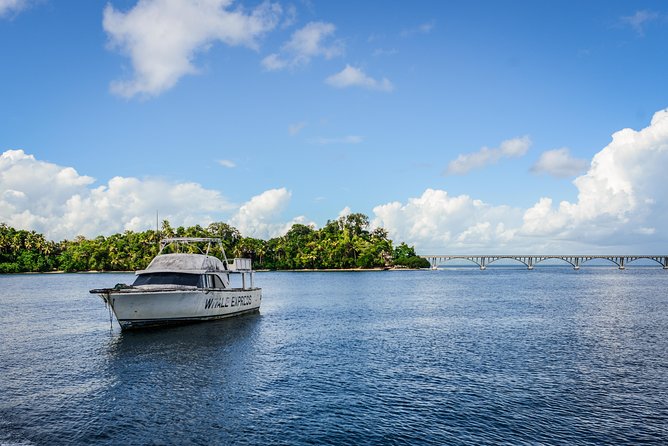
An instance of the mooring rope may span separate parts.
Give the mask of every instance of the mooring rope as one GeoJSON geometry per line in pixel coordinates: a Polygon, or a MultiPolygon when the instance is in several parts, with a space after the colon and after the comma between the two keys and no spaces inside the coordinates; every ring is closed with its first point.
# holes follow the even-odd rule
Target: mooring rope
{"type": "Polygon", "coordinates": [[[107,308],[109,313],[110,325],[110,330],[113,330],[113,321],[112,308],[110,302],[107,300],[111,298],[110,297],[108,294],[107,297],[104,299],[105,305],[107,308]]]}

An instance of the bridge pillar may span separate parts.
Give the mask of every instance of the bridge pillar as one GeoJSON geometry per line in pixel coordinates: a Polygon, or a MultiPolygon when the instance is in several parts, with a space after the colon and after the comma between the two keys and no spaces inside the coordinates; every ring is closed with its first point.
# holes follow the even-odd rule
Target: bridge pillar
{"type": "Polygon", "coordinates": [[[620,260],[619,264],[619,268],[620,270],[624,270],[625,268],[624,263],[626,258],[622,257],[618,260],[620,260]]]}

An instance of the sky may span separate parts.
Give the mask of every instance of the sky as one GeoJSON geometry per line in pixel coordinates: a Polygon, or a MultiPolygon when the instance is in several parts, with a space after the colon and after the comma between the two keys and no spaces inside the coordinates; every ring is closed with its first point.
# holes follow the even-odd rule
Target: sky
{"type": "Polygon", "coordinates": [[[385,227],[394,243],[406,242],[422,254],[664,254],[668,252],[668,1],[541,1],[354,1],[110,0],[106,1],[0,0],[0,222],[59,240],[153,229],[157,216],[176,226],[228,222],[246,236],[266,239],[282,235],[296,222],[319,227],[352,211],[368,215],[373,227],[385,227]]]}

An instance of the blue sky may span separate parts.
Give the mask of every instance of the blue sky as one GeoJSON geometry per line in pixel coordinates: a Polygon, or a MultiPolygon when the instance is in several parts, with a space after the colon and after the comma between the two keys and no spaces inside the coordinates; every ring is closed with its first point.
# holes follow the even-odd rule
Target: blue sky
{"type": "Polygon", "coordinates": [[[663,1],[483,1],[251,2],[220,0],[193,2],[171,0],[109,1],[0,0],[0,220],[16,227],[39,230],[56,239],[147,229],[154,226],[156,210],[175,225],[228,221],[247,235],[265,238],[282,234],[295,222],[320,226],[346,212],[362,212],[389,231],[393,240],[414,244],[420,252],[630,252],[667,251],[668,202],[659,185],[668,166],[668,4],[663,1]]]}

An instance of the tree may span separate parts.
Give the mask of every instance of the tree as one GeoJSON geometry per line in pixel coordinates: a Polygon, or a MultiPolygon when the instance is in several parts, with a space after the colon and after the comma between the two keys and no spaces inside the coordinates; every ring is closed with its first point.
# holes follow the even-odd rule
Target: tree
{"type": "MultiPolygon", "coordinates": [[[[163,220],[160,232],[153,230],[141,232],[126,231],[122,233],[96,237],[90,240],[80,236],[74,239],[55,242],[46,240],[43,235],[32,231],[17,230],[0,222],[0,272],[46,271],[56,269],[72,272],[90,270],[112,271],[144,269],[158,252],[159,239],[178,236],[220,238],[227,255],[251,258],[256,268],[281,269],[318,268],[373,268],[394,265],[413,267],[429,267],[429,262],[415,254],[414,248],[402,243],[394,249],[386,230],[382,228],[369,229],[369,219],[365,214],[353,213],[330,221],[321,229],[302,224],[294,224],[285,235],[266,241],[242,236],[238,230],[226,223],[220,222],[211,223],[205,228],[198,225],[173,229],[168,220],[163,220]]],[[[216,247],[212,247],[211,254],[221,257],[216,247]]]]}
{"type": "Polygon", "coordinates": [[[403,242],[394,249],[393,258],[394,265],[403,266],[410,268],[429,268],[431,265],[427,259],[417,256],[414,247],[410,246],[403,242]]]}
{"type": "Polygon", "coordinates": [[[209,225],[206,230],[209,237],[220,238],[225,251],[232,253],[238,243],[242,238],[241,234],[237,229],[226,223],[220,222],[214,222],[209,225]]]}

